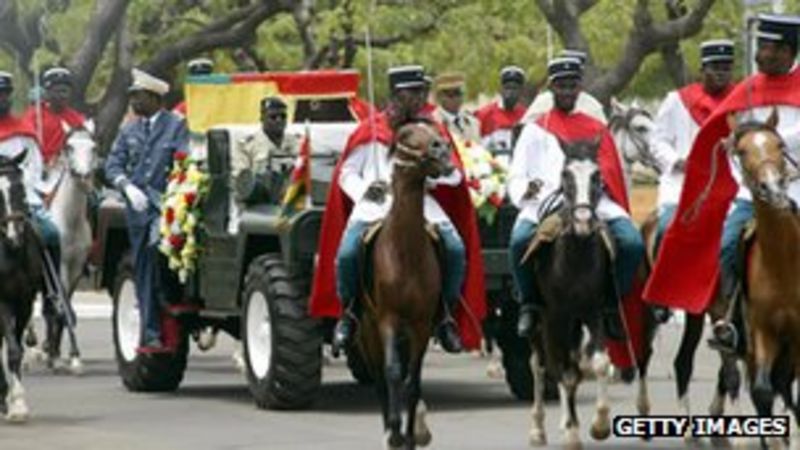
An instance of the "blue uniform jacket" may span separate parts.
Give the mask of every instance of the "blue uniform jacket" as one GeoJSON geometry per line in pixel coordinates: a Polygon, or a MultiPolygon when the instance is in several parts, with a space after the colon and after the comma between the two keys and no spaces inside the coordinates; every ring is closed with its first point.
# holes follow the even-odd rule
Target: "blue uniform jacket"
{"type": "Polygon", "coordinates": [[[145,132],[144,119],[138,119],[124,126],[119,133],[114,143],[105,165],[106,178],[119,189],[127,182],[132,183],[145,193],[150,200],[150,206],[146,212],[137,213],[128,204],[127,211],[128,224],[132,227],[148,227],[159,217],[161,196],[166,189],[168,175],[171,169],[175,151],[188,150],[189,133],[184,119],[166,110],[161,110],[148,136],[145,132]]]}

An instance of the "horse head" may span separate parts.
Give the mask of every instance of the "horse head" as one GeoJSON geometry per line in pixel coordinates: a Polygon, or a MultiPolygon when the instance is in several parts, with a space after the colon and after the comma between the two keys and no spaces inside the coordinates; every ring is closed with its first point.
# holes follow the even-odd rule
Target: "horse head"
{"type": "Polygon", "coordinates": [[[451,148],[449,142],[442,137],[433,123],[425,120],[417,120],[399,127],[389,153],[395,166],[404,168],[415,169],[421,176],[434,178],[451,174],[456,169],[451,159],[451,148]]]}
{"type": "Polygon", "coordinates": [[[564,203],[561,212],[566,231],[582,237],[591,235],[597,228],[599,221],[595,212],[602,194],[602,182],[597,159],[597,155],[601,140],[601,135],[591,140],[582,140],[571,142],[561,142],[561,146],[566,158],[561,178],[564,203]]]}
{"type": "Polygon", "coordinates": [[[658,165],[650,149],[650,142],[656,126],[651,114],[636,102],[628,106],[612,98],[611,102],[612,108],[612,113],[609,119],[609,127],[614,137],[615,143],[627,166],[637,162],[658,171],[658,165]]]}
{"type": "Polygon", "coordinates": [[[63,152],[66,159],[66,166],[73,177],[83,186],[90,190],[92,183],[92,178],[96,163],[96,149],[97,145],[93,131],[93,126],[91,122],[87,122],[84,126],[70,128],[64,125],[66,135],[64,151],[63,152]]]}
{"type": "Polygon", "coordinates": [[[23,173],[20,166],[27,156],[27,150],[12,158],[0,157],[0,240],[14,248],[20,248],[24,243],[25,222],[28,214],[28,208],[26,200],[26,194],[23,182],[23,173]]]}
{"type": "Polygon", "coordinates": [[[729,125],[733,133],[727,144],[727,150],[733,155],[740,166],[744,181],[752,193],[754,197],[777,209],[785,210],[793,207],[793,203],[786,192],[790,177],[786,162],[797,165],[787,152],[785,142],[777,131],[778,117],[777,112],[774,108],[766,122],[756,121],[748,121],[738,124],[733,114],[728,116],[729,125]]]}

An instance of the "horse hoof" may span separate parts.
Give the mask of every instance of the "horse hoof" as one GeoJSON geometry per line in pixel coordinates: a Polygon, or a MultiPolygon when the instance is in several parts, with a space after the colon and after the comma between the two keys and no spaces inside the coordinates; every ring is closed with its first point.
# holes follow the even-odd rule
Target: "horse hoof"
{"type": "Polygon", "coordinates": [[[611,431],[610,427],[607,422],[606,424],[602,425],[593,424],[590,429],[590,434],[593,439],[599,441],[606,440],[610,435],[611,431]]]}
{"type": "Polygon", "coordinates": [[[64,361],[60,358],[53,358],[49,359],[47,364],[54,374],[65,374],[69,372],[67,366],[64,361]]]}
{"type": "Polygon", "coordinates": [[[416,431],[414,437],[415,442],[417,446],[422,447],[427,447],[432,441],[432,436],[431,432],[427,429],[423,431],[416,431]]]}
{"type": "Polygon", "coordinates": [[[27,405],[22,400],[18,400],[13,402],[9,407],[5,417],[7,422],[14,424],[21,424],[27,422],[29,417],[29,411],[27,405]]]}
{"type": "Polygon", "coordinates": [[[404,445],[404,440],[402,435],[398,434],[394,434],[390,431],[387,431],[384,438],[384,449],[389,450],[401,450],[404,445]]]}
{"type": "Polygon", "coordinates": [[[544,430],[532,430],[529,435],[529,446],[535,447],[546,446],[547,444],[546,434],[545,434],[544,430]]]}
{"type": "Polygon", "coordinates": [[[582,448],[582,444],[580,440],[580,435],[579,431],[577,427],[565,429],[564,438],[564,445],[566,449],[573,450],[579,450],[582,448]]]}
{"type": "Polygon", "coordinates": [[[199,335],[197,341],[197,346],[201,351],[205,352],[213,348],[216,344],[216,333],[212,331],[203,330],[199,335]]]}
{"type": "Polygon", "coordinates": [[[427,408],[424,401],[420,400],[417,406],[414,428],[415,432],[414,437],[415,444],[421,447],[425,447],[429,445],[432,440],[432,435],[426,422],[427,412],[427,408]]]}
{"type": "Polygon", "coordinates": [[[81,376],[84,372],[84,368],[81,360],[77,357],[71,357],[69,367],[69,372],[74,376],[81,376]]]}
{"type": "Polygon", "coordinates": [[[488,364],[486,371],[488,378],[493,379],[501,379],[505,377],[504,369],[500,361],[494,360],[488,364]]]}

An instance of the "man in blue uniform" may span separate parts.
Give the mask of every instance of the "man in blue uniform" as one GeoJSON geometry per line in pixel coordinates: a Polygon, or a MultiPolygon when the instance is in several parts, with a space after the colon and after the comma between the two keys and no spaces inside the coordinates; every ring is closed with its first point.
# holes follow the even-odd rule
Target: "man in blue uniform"
{"type": "Polygon", "coordinates": [[[129,89],[131,108],[138,117],[122,128],[114,143],[105,166],[106,177],[124,195],[129,236],[134,260],[136,294],[142,316],[142,343],[144,348],[157,349],[163,347],[160,334],[160,314],[161,304],[166,291],[167,269],[165,260],[158,250],[158,224],[160,213],[160,199],[167,186],[167,178],[171,168],[175,151],[188,149],[188,130],[183,119],[163,108],[162,97],[170,90],[167,83],[142,71],[133,69],[133,85],[129,89]]]}

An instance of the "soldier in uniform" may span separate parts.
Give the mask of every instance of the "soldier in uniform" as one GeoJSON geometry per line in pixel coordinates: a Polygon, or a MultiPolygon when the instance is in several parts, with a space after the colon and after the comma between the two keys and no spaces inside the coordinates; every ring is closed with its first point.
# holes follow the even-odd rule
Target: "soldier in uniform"
{"type": "Polygon", "coordinates": [[[123,194],[126,202],[126,215],[130,242],[134,260],[136,294],[142,316],[142,343],[145,349],[161,349],[160,310],[162,301],[171,300],[164,298],[174,280],[167,268],[166,260],[157,248],[159,239],[158,228],[160,213],[160,199],[167,187],[167,178],[172,166],[174,152],[188,148],[188,131],[184,120],[177,115],[164,109],[162,99],[169,90],[168,83],[139,70],[133,69],[133,85],[129,89],[131,107],[138,117],[124,126],[118,134],[105,165],[106,178],[123,194]]]}
{"type": "Polygon", "coordinates": [[[243,138],[237,142],[231,157],[231,175],[235,185],[234,190],[240,208],[249,203],[268,202],[275,203],[280,201],[285,178],[292,168],[293,162],[299,151],[300,137],[286,132],[287,120],[287,104],[278,97],[269,96],[261,100],[260,105],[261,121],[262,129],[243,138]]]}
{"type": "Polygon", "coordinates": [[[521,102],[521,93],[526,80],[525,72],[517,66],[507,66],[501,70],[500,75],[502,88],[500,100],[491,103],[476,111],[475,116],[479,119],[481,126],[481,134],[484,146],[494,153],[511,151],[513,130],[525,113],[525,107],[521,102]]]}
{"type": "Polygon", "coordinates": [[[434,119],[443,124],[454,137],[458,137],[462,140],[476,143],[480,142],[480,123],[475,116],[462,108],[464,96],[465,79],[462,73],[445,73],[436,78],[436,92],[439,105],[434,113],[434,119]]]}

